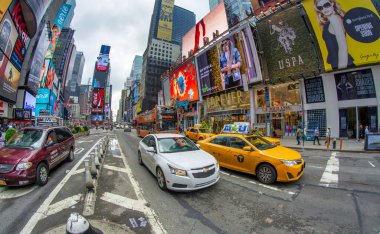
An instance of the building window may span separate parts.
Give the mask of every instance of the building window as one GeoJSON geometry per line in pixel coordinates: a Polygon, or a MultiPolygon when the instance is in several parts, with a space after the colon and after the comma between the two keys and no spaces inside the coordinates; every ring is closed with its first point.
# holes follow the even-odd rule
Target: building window
{"type": "Polygon", "coordinates": [[[326,130],[326,110],[324,109],[317,109],[313,110],[307,110],[307,124],[306,122],[307,129],[311,130],[315,130],[317,126],[318,127],[320,132],[320,136],[325,136],[326,130]]]}

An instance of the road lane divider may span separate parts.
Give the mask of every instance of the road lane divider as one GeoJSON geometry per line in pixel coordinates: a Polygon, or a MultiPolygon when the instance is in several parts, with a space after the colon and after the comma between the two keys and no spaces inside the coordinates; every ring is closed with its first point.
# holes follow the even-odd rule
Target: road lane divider
{"type": "Polygon", "coordinates": [[[21,231],[20,234],[22,234],[31,233],[37,224],[46,214],[48,210],[49,206],[53,200],[57,195],[75,172],[80,165],[81,165],[84,160],[97,145],[103,138],[100,138],[87,152],[77,163],[71,170],[61,181],[47,197],[38,209],[32,216],[29,220],[28,222],[21,231]]]}
{"type": "Polygon", "coordinates": [[[65,209],[67,209],[77,204],[81,199],[83,195],[84,194],[78,194],[71,197],[67,198],[49,206],[46,216],[49,216],[57,213],[65,209]]]}
{"type": "Polygon", "coordinates": [[[338,183],[339,162],[339,159],[335,156],[337,156],[337,152],[333,152],[332,151],[331,156],[328,161],[324,172],[322,175],[319,185],[321,186],[328,187],[337,187],[338,183]]]}

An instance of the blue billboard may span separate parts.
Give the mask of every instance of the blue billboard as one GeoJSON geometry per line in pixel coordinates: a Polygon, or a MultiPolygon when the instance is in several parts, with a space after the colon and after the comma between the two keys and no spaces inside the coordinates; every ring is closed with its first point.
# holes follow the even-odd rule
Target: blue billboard
{"type": "Polygon", "coordinates": [[[42,88],[38,89],[38,92],[36,98],[36,103],[39,104],[49,104],[50,100],[50,93],[51,93],[50,89],[42,88]]]}

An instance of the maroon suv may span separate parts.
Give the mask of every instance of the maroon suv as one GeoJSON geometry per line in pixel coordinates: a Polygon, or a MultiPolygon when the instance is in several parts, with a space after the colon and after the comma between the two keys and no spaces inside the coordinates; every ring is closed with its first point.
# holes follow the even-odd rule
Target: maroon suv
{"type": "Polygon", "coordinates": [[[17,132],[7,143],[4,147],[0,149],[0,185],[17,186],[35,183],[41,186],[46,184],[48,180],[49,171],[64,160],[70,161],[74,161],[74,146],[75,140],[70,130],[65,127],[28,127],[17,132]]]}

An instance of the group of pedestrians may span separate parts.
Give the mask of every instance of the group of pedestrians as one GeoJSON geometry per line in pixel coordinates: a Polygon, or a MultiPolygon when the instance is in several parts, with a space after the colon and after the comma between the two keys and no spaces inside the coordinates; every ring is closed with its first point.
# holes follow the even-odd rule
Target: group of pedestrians
{"type": "MultiPolygon", "coordinates": [[[[303,132],[302,129],[299,125],[296,132],[297,145],[300,145],[301,143],[301,139],[303,136],[304,140],[306,140],[306,136],[307,130],[308,129],[304,128],[303,132]]],[[[314,146],[316,144],[316,140],[318,145],[321,145],[319,140],[320,134],[319,127],[316,127],[314,131],[314,135],[313,144],[314,146]]],[[[326,131],[326,139],[325,144],[326,144],[328,140],[331,136],[331,129],[329,126],[326,131]]]]}

